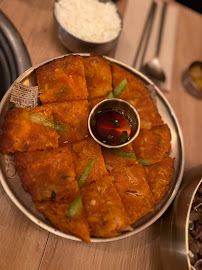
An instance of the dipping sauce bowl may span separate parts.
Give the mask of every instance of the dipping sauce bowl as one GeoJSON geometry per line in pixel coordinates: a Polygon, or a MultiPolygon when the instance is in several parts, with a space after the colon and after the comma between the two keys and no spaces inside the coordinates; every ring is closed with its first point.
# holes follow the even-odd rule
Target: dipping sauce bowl
{"type": "Polygon", "coordinates": [[[91,135],[96,142],[105,147],[110,148],[119,148],[125,146],[130,143],[138,136],[140,129],[140,118],[138,113],[136,109],[128,102],[124,100],[116,98],[106,99],[95,105],[91,111],[89,115],[88,122],[88,128],[91,135]]]}

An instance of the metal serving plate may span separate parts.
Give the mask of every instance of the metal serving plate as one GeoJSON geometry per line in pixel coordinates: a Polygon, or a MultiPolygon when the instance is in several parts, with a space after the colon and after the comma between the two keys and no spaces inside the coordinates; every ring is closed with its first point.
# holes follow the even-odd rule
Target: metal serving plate
{"type": "MultiPolygon", "coordinates": [[[[108,57],[105,57],[110,61],[117,64],[133,73],[135,75],[145,84],[148,89],[152,89],[155,94],[156,105],[161,116],[164,122],[167,123],[171,131],[172,140],[171,143],[171,151],[170,155],[175,159],[175,168],[173,178],[169,189],[165,197],[161,201],[161,202],[154,207],[154,211],[142,218],[131,226],[135,229],[131,232],[125,232],[116,237],[107,239],[97,238],[92,237],[90,242],[109,242],[125,238],[133,235],[143,230],[155,222],[159,218],[160,218],[169,206],[175,197],[181,183],[184,167],[184,148],[182,134],[181,130],[174,112],[166,99],[156,85],[144,75],[138,71],[120,62],[108,57]]],[[[58,230],[49,223],[46,218],[39,213],[35,208],[30,195],[22,189],[21,182],[16,171],[14,161],[12,160],[12,156],[5,156],[0,153],[0,179],[3,187],[10,198],[19,209],[30,219],[41,227],[52,233],[65,238],[78,241],[82,241],[80,239],[71,235],[68,235],[58,230]]],[[[29,69],[19,77],[15,80],[28,86],[36,86],[36,78],[35,71],[38,67],[51,61],[57,58],[53,58],[40,64],[36,65],[29,69]]],[[[1,102],[0,107],[0,127],[2,127],[6,113],[10,105],[10,96],[12,89],[12,85],[11,85],[1,102]]],[[[89,54],[80,54],[82,57],[89,56],[89,54]]]]}

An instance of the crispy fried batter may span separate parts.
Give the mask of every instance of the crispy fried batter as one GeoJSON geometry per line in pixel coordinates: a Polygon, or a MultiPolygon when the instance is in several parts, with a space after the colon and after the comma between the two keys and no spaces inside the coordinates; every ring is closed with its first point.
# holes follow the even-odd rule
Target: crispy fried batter
{"type": "Polygon", "coordinates": [[[171,146],[171,133],[169,127],[162,120],[155,105],[151,99],[148,90],[140,80],[128,70],[123,68],[117,64],[111,63],[105,58],[101,56],[82,57],[77,55],[70,55],[52,61],[38,68],[36,72],[41,101],[44,105],[40,107],[28,109],[18,108],[8,111],[3,128],[1,147],[3,153],[14,153],[16,166],[24,189],[30,193],[37,210],[46,216],[54,226],[65,233],[74,235],[89,243],[91,236],[109,238],[116,236],[125,231],[133,229],[129,226],[153,210],[153,206],[158,203],[167,192],[174,172],[174,159],[168,156],[171,146]],[[97,103],[105,99],[108,93],[126,78],[129,83],[119,98],[128,100],[138,111],[141,119],[141,130],[139,135],[130,145],[117,149],[108,149],[102,148],[91,138],[87,128],[87,124],[89,112],[97,103]],[[140,163],[148,165],[143,167],[140,163]]]}
{"type": "Polygon", "coordinates": [[[85,74],[88,92],[89,94],[89,99],[90,99],[101,96],[107,95],[112,89],[112,76],[110,66],[110,64],[108,60],[100,56],[91,56],[89,57],[84,57],[83,60],[85,70],[85,74]]]}
{"type": "Polygon", "coordinates": [[[81,190],[83,201],[84,208],[89,226],[90,234],[97,237],[113,237],[117,235],[121,232],[130,229],[129,227],[130,221],[126,213],[120,198],[113,184],[112,176],[108,175],[105,175],[95,181],[93,181],[87,185],[84,186],[81,190]]]}
{"type": "Polygon", "coordinates": [[[166,123],[162,125],[152,127],[150,130],[142,130],[139,134],[138,136],[132,143],[133,148],[135,153],[138,158],[143,158],[141,159],[149,160],[149,163],[152,164],[158,162],[162,160],[164,156],[166,156],[170,150],[171,146],[170,143],[171,139],[171,135],[170,130],[166,123]]]}
{"type": "Polygon", "coordinates": [[[49,148],[54,148],[58,146],[58,134],[54,128],[54,124],[52,127],[37,123],[31,120],[30,116],[35,115],[50,116],[50,120],[54,123],[51,110],[47,108],[41,107],[34,108],[15,108],[7,112],[6,119],[3,125],[2,131],[1,150],[4,154],[7,153],[12,153],[18,151],[32,151],[44,149],[49,148]]]}
{"type": "Polygon", "coordinates": [[[127,166],[140,163],[138,161],[138,160],[132,157],[130,159],[130,156],[123,157],[118,154],[121,153],[128,153],[126,154],[130,153],[134,154],[133,147],[132,149],[132,144],[130,144],[126,146],[118,149],[112,149],[102,148],[102,152],[104,159],[106,167],[110,172],[113,169],[119,168],[125,166],[127,166]]]}
{"type": "Polygon", "coordinates": [[[154,197],[155,203],[159,203],[159,202],[165,195],[168,190],[170,183],[171,182],[174,170],[174,159],[170,157],[164,157],[160,162],[148,166],[144,166],[144,167],[146,174],[146,178],[148,182],[154,197]]]}
{"type": "Polygon", "coordinates": [[[148,183],[147,184],[145,173],[142,164],[137,164],[135,165],[127,166],[119,168],[112,170],[112,174],[114,177],[114,182],[117,190],[121,198],[126,211],[131,220],[131,223],[133,223],[153,210],[154,201],[148,183]]]}
{"type": "MultiPolygon", "coordinates": [[[[35,203],[36,209],[49,219],[52,224],[57,228],[63,232],[68,234],[72,234],[80,238],[84,241],[88,243],[90,242],[90,238],[88,225],[84,216],[83,212],[80,214],[72,218],[71,217],[67,217],[66,213],[70,204],[70,200],[67,201],[63,200],[61,202],[55,201],[36,201],[35,203]]],[[[69,194],[73,200],[74,196],[70,192],[69,194]]]]}
{"type": "Polygon", "coordinates": [[[146,96],[135,99],[132,99],[128,101],[135,107],[139,114],[141,122],[141,129],[149,129],[153,126],[159,125],[163,124],[163,122],[160,115],[159,114],[155,105],[149,96],[146,96]]]}
{"type": "Polygon", "coordinates": [[[36,70],[37,80],[39,88],[40,94],[40,99],[43,104],[47,103],[68,101],[86,99],[88,95],[86,86],[86,82],[84,73],[84,69],[82,57],[77,55],[71,55],[56,59],[47,64],[40,67],[36,70]]]}
{"type": "Polygon", "coordinates": [[[80,195],[77,183],[75,179],[75,174],[70,147],[65,148],[59,148],[51,150],[31,152],[15,153],[15,159],[17,170],[22,182],[23,188],[30,193],[37,209],[42,213],[59,229],[64,232],[74,234],[89,243],[89,232],[87,223],[82,213],[72,218],[66,216],[69,205],[80,195]]]}
{"type": "Polygon", "coordinates": [[[79,180],[88,163],[90,159],[94,158],[95,159],[95,163],[92,168],[85,182],[85,184],[86,184],[99,178],[104,175],[107,175],[107,172],[102,154],[101,153],[101,148],[91,137],[90,139],[86,139],[72,144],[72,151],[73,159],[75,167],[76,175],[76,179],[79,180]]]}
{"type": "Polygon", "coordinates": [[[89,100],[89,111],[91,111],[96,104],[97,104],[106,98],[106,96],[104,96],[95,98],[89,100]]]}
{"type": "Polygon", "coordinates": [[[43,105],[49,108],[53,111],[54,120],[59,127],[57,131],[60,136],[59,139],[59,144],[62,145],[65,143],[72,142],[83,139],[88,135],[87,123],[89,111],[88,108],[88,102],[87,100],[83,100],[81,101],[77,101],[58,103],[52,103],[45,105],[43,105]]]}
{"type": "Polygon", "coordinates": [[[113,83],[113,88],[115,88],[122,80],[127,79],[128,81],[128,85],[120,96],[121,99],[125,99],[130,100],[134,98],[138,98],[144,96],[149,95],[149,93],[145,86],[141,82],[137,77],[130,72],[116,64],[111,63],[113,83]]]}
{"type": "Polygon", "coordinates": [[[19,152],[15,153],[15,161],[18,173],[21,179],[22,184],[24,189],[30,193],[31,193],[33,200],[49,200],[52,198],[55,200],[67,199],[67,190],[71,189],[73,193],[78,193],[78,188],[77,183],[75,179],[75,172],[73,163],[72,159],[72,155],[69,146],[64,148],[59,148],[51,150],[30,152],[25,152],[21,153],[19,152]]]}

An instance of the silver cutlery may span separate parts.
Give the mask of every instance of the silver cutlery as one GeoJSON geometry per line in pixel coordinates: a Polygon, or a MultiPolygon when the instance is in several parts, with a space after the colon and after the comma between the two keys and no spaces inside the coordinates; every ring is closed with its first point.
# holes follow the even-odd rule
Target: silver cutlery
{"type": "Polygon", "coordinates": [[[159,60],[159,57],[161,46],[163,32],[165,19],[166,15],[167,8],[167,4],[165,1],[163,4],[161,15],[159,30],[157,41],[156,51],[153,58],[149,61],[141,66],[140,70],[146,75],[157,82],[165,82],[166,80],[166,76],[164,71],[159,60]]]}

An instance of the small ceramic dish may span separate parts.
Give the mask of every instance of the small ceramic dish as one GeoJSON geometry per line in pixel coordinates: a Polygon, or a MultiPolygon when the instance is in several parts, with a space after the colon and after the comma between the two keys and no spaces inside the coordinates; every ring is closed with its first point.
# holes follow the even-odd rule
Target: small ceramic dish
{"type": "Polygon", "coordinates": [[[191,64],[187,70],[183,73],[182,80],[185,87],[188,92],[192,95],[200,99],[202,99],[202,61],[196,61],[192,63],[191,64]]]}

